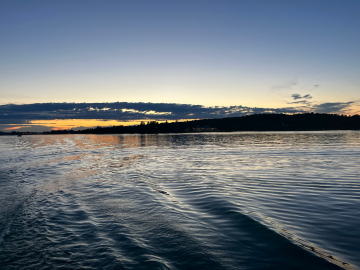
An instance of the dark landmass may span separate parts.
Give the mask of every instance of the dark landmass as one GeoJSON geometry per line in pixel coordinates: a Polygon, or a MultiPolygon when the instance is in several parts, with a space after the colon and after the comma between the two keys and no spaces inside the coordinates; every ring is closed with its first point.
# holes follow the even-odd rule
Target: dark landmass
{"type": "MultiPolygon", "coordinates": [[[[139,125],[133,126],[125,126],[99,127],[77,131],[71,130],[54,130],[50,132],[37,133],[40,134],[124,134],[141,133],[145,134],[162,133],[179,133],[202,132],[221,132],[244,131],[310,131],[333,130],[360,130],[360,116],[356,115],[352,116],[333,114],[306,113],[304,114],[295,114],[291,115],[283,114],[258,114],[238,117],[215,119],[206,119],[180,122],[166,123],[159,123],[155,121],[143,122],[139,125]]],[[[10,135],[17,135],[36,134],[33,132],[19,132],[13,131],[10,135]]]]}

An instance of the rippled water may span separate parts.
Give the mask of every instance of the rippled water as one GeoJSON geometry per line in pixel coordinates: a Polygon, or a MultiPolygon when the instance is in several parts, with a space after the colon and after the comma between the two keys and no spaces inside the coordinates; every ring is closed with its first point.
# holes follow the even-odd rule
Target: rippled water
{"type": "Polygon", "coordinates": [[[360,269],[360,132],[341,132],[216,133],[200,134],[145,135],[108,135],[0,136],[0,269],[342,269],[360,269]]]}

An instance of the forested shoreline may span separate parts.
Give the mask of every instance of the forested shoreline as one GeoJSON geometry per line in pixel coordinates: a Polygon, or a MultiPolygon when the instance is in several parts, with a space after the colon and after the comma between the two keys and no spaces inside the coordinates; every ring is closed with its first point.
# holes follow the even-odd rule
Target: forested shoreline
{"type": "MultiPolygon", "coordinates": [[[[301,131],[334,130],[360,130],[360,115],[355,115],[351,116],[334,114],[306,113],[304,114],[295,114],[291,115],[283,114],[257,114],[237,117],[225,118],[206,119],[174,122],[170,123],[166,122],[160,123],[156,121],[143,121],[140,125],[126,126],[99,127],[76,131],[72,130],[54,130],[37,134],[126,134],[139,133],[143,134],[166,133],[181,133],[204,132],[222,132],[245,131],[301,131]]],[[[18,132],[14,131],[8,134],[14,135],[27,134],[24,132],[18,132]]]]}

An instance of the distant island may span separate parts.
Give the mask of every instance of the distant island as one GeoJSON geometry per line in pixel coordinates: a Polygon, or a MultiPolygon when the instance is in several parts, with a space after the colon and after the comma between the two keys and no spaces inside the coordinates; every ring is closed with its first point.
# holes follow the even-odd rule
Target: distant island
{"type": "MultiPolygon", "coordinates": [[[[99,127],[76,131],[72,130],[54,130],[47,132],[38,133],[32,132],[18,132],[14,131],[6,135],[46,134],[133,134],[138,133],[143,134],[166,133],[183,133],[206,132],[222,132],[245,131],[310,131],[333,130],[360,130],[360,115],[355,115],[351,116],[345,115],[317,113],[306,113],[302,114],[295,114],[291,115],[283,114],[257,114],[237,117],[208,119],[195,120],[178,122],[178,121],[170,123],[166,122],[160,123],[156,121],[143,121],[140,125],[126,126],[99,127]]],[[[5,135],[5,133],[0,134],[5,135]]]]}

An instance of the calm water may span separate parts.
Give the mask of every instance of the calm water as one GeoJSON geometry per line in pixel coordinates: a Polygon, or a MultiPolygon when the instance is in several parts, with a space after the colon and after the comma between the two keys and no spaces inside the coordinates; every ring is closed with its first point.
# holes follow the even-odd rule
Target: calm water
{"type": "Polygon", "coordinates": [[[0,137],[0,269],[343,269],[360,269],[360,132],[340,132],[221,133],[156,135],[85,135],[0,137]]]}

